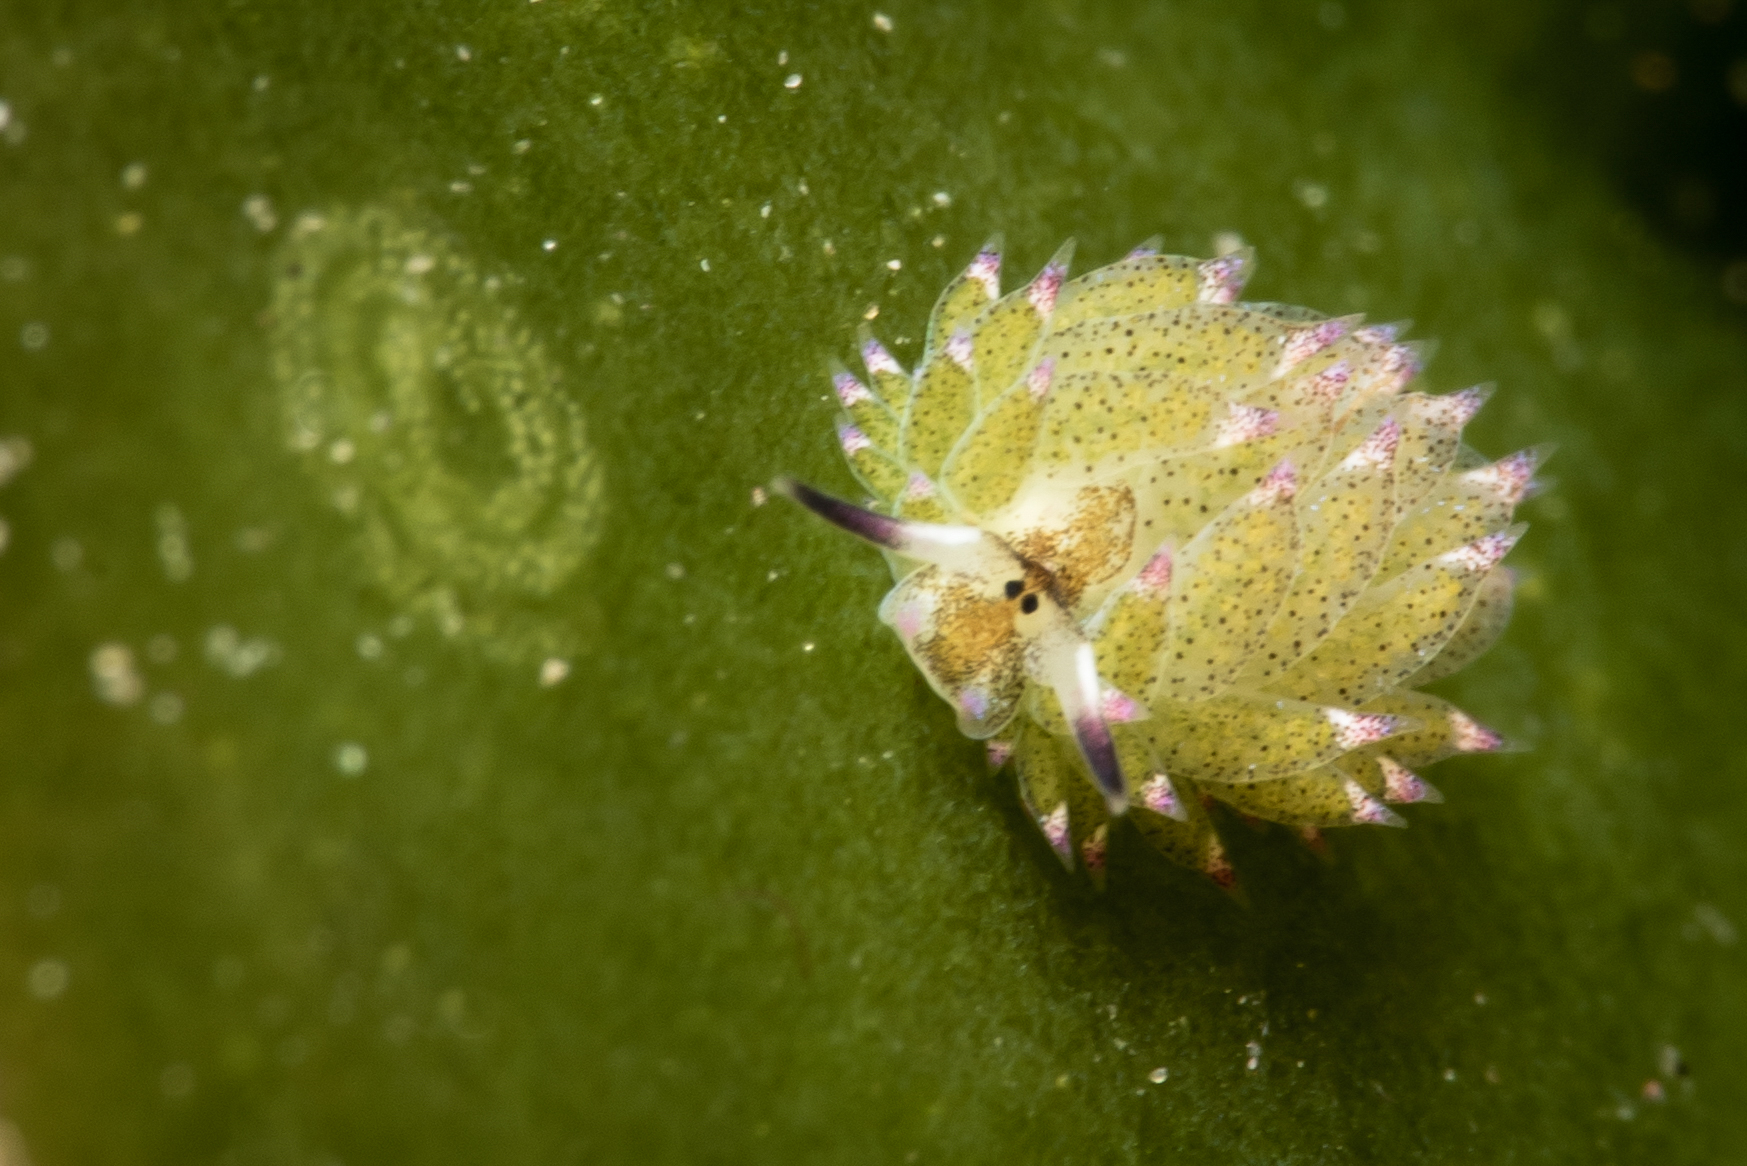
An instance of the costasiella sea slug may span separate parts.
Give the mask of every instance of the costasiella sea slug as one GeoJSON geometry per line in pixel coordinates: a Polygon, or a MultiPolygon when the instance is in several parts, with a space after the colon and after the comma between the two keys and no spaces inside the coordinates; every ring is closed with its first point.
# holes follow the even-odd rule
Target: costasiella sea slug
{"type": "Polygon", "coordinates": [[[907,373],[877,339],[863,335],[864,378],[838,370],[839,444],[868,498],[859,506],[784,478],[775,487],[825,520],[886,551],[898,581],[878,609],[967,736],[985,740],[992,764],[1016,769],[1020,798],[1053,852],[1102,883],[1111,820],[1126,816],[1164,856],[1230,887],[1235,877],[1208,810],[1217,802],[1317,838],[1326,826],[1403,824],[1391,805],[1442,799],[1416,771],[1451,754],[1498,750],[1501,737],[1420,686],[1463,667],[1493,643],[1509,617],[1514,578],[1500,563],[1524,531],[1512,514],[1534,484],[1536,450],[1489,462],[1460,441],[1488,392],[1480,387],[1442,395],[1406,391],[1424,357],[1395,327],[1238,298],[1255,260],[1248,250],[1202,261],[1138,249],[1120,261],[1068,281],[1069,244],[1027,285],[1001,296],[999,245],[991,242],[938,299],[915,374],[907,373]]]}

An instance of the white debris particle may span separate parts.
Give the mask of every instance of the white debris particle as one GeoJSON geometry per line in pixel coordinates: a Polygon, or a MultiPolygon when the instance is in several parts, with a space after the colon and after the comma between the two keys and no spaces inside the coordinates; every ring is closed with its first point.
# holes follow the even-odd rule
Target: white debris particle
{"type": "Polygon", "coordinates": [[[1247,1055],[1246,1068],[1252,1071],[1258,1068],[1259,1062],[1262,1052],[1262,1047],[1258,1041],[1251,1041],[1246,1043],[1246,1051],[1247,1055]]]}
{"type": "Polygon", "coordinates": [[[785,78],[783,83],[785,88],[792,90],[799,88],[803,82],[803,78],[801,74],[797,73],[792,73],[785,78]]]}
{"type": "Polygon", "coordinates": [[[531,147],[531,140],[523,138],[514,142],[512,148],[513,152],[519,155],[527,153],[531,147]]]}
{"type": "Polygon", "coordinates": [[[930,241],[932,246],[937,249],[943,248],[946,242],[945,235],[936,235],[930,241]]]}
{"type": "Polygon", "coordinates": [[[182,698],[174,692],[160,692],[153,697],[148,705],[148,713],[153,721],[161,725],[170,725],[180,720],[184,711],[184,704],[182,698]]]}
{"type": "Polygon", "coordinates": [[[356,652],[359,657],[366,660],[377,660],[383,655],[384,645],[380,637],[372,633],[364,633],[358,636],[355,645],[356,652]]]}
{"type": "Polygon", "coordinates": [[[880,313],[880,308],[878,304],[870,304],[863,314],[864,320],[871,321],[877,318],[880,313]]]}
{"type": "Polygon", "coordinates": [[[1306,180],[1300,180],[1294,184],[1294,194],[1306,208],[1314,210],[1320,209],[1328,203],[1329,193],[1326,185],[1306,180]]]}
{"type": "Polygon", "coordinates": [[[872,17],[873,27],[882,32],[893,32],[894,23],[891,17],[884,13],[876,11],[872,17]]]}
{"type": "Polygon", "coordinates": [[[1723,946],[1731,946],[1737,941],[1738,935],[1736,927],[1720,909],[1709,903],[1699,903],[1693,907],[1691,922],[1681,928],[1683,937],[1693,941],[1703,935],[1723,946]]]}
{"type": "Polygon", "coordinates": [[[232,543],[238,551],[247,554],[259,554],[272,545],[275,537],[274,531],[269,527],[243,527],[234,532],[232,543]]]}
{"type": "Polygon", "coordinates": [[[431,255],[423,253],[417,253],[408,257],[404,265],[405,273],[416,276],[421,276],[431,271],[435,265],[435,260],[431,255]]]}
{"type": "Polygon", "coordinates": [[[368,752],[362,744],[348,741],[340,743],[334,750],[333,762],[337,771],[342,775],[349,778],[356,778],[364,773],[368,765],[368,752]]]}
{"type": "Polygon", "coordinates": [[[778,53],[777,62],[778,66],[787,66],[789,59],[789,54],[785,49],[778,53]]]}
{"type": "Polygon", "coordinates": [[[1663,1076],[1673,1078],[1687,1076],[1689,1071],[1678,1048],[1672,1045],[1663,1045],[1658,1052],[1658,1067],[1663,1076]]]}
{"type": "Polygon", "coordinates": [[[254,194],[243,200],[242,213],[259,232],[266,233],[271,231],[277,226],[278,218],[270,198],[263,194],[254,194]]]}
{"type": "Polygon", "coordinates": [[[471,182],[464,180],[454,180],[449,184],[449,188],[452,193],[459,194],[470,194],[473,188],[471,182]]]}
{"type": "Polygon", "coordinates": [[[1443,1079],[1447,1082],[1454,1082],[1457,1078],[1457,1074],[1455,1068],[1446,1068],[1443,1072],[1443,1079]]]}
{"type": "Polygon", "coordinates": [[[9,102],[0,99],[0,132],[8,127],[11,121],[11,108],[9,102]]]}
{"type": "Polygon", "coordinates": [[[568,661],[557,657],[550,657],[542,662],[539,672],[539,682],[541,687],[546,688],[554,687],[566,679],[570,673],[572,667],[568,661]]]}
{"type": "Polygon", "coordinates": [[[894,272],[901,270],[902,260],[895,258],[886,262],[885,266],[890,270],[894,272]]]}
{"type": "Polygon", "coordinates": [[[459,635],[465,628],[466,622],[464,614],[452,605],[452,596],[443,596],[439,601],[441,608],[437,616],[438,629],[446,636],[452,638],[459,635]]]}
{"type": "Polygon", "coordinates": [[[600,94],[594,94],[589,100],[589,104],[594,107],[598,107],[602,105],[604,101],[604,96],[600,94]]]}
{"type": "Polygon", "coordinates": [[[64,537],[55,541],[51,549],[51,559],[57,569],[63,572],[71,572],[79,568],[83,561],[84,552],[82,546],[75,538],[64,537]]]}
{"type": "Polygon", "coordinates": [[[20,436],[0,438],[0,486],[6,485],[19,473],[30,465],[34,457],[34,448],[27,438],[20,436]]]}
{"type": "Polygon", "coordinates": [[[1169,1072],[1167,1067],[1160,1066],[1154,1069],[1148,1074],[1148,1080],[1155,1084],[1161,1084],[1168,1080],[1169,1072]]]}
{"type": "Polygon", "coordinates": [[[333,442],[329,449],[329,458],[334,464],[341,465],[348,464],[353,460],[356,450],[354,443],[350,439],[340,438],[333,442]]]}
{"type": "Polygon", "coordinates": [[[761,507],[768,501],[768,495],[764,488],[760,486],[754,486],[751,492],[751,503],[753,507],[761,507]]]}
{"type": "Polygon", "coordinates": [[[244,678],[278,663],[283,654],[278,644],[264,637],[244,638],[230,625],[216,625],[207,632],[204,646],[206,658],[211,665],[237,678],[244,678]]]}
{"type": "Polygon", "coordinates": [[[1224,256],[1243,250],[1246,245],[1244,238],[1241,234],[1235,231],[1222,231],[1215,234],[1212,240],[1213,248],[1216,256],[1224,256]]]}
{"type": "Polygon", "coordinates": [[[26,980],[29,994],[37,999],[46,1001],[56,999],[64,993],[70,977],[67,965],[59,959],[48,958],[37,961],[28,971],[26,980]]]}
{"type": "Polygon", "coordinates": [[[89,666],[96,695],[105,702],[120,707],[126,707],[137,703],[144,693],[144,682],[137,669],[134,654],[128,646],[119,642],[109,642],[100,645],[91,652],[89,666]]]}
{"type": "Polygon", "coordinates": [[[700,260],[699,266],[701,271],[708,273],[711,269],[709,260],[706,258],[700,260]]]}
{"type": "Polygon", "coordinates": [[[50,329],[47,323],[38,321],[25,324],[20,330],[20,344],[27,351],[39,351],[46,347],[50,338],[50,329]]]}
{"type": "Polygon", "coordinates": [[[136,161],[129,164],[122,169],[120,176],[120,181],[123,188],[129,190],[136,190],[142,188],[147,182],[149,175],[148,166],[143,162],[136,161]]]}
{"type": "Polygon", "coordinates": [[[543,251],[548,252],[554,251],[558,245],[556,239],[544,239],[541,245],[543,251]]]}
{"type": "Polygon", "coordinates": [[[155,518],[158,534],[156,549],[166,579],[173,583],[185,582],[193,572],[194,566],[190,549],[186,522],[180,510],[172,504],[166,503],[156,509],[155,518]]]}
{"type": "Polygon", "coordinates": [[[951,206],[952,200],[950,193],[944,190],[940,190],[933,193],[931,200],[936,207],[944,209],[951,206]]]}
{"type": "Polygon", "coordinates": [[[800,195],[805,196],[810,194],[810,189],[806,180],[803,178],[797,181],[797,191],[800,195]]]}
{"type": "Polygon", "coordinates": [[[760,218],[769,219],[772,209],[772,204],[767,202],[760,207],[760,218]]]}
{"type": "Polygon", "coordinates": [[[1570,315],[1562,305],[1555,301],[1542,301],[1534,307],[1531,318],[1536,329],[1551,343],[1557,345],[1571,343],[1573,335],[1573,325],[1570,315]]]}
{"type": "Polygon", "coordinates": [[[465,62],[470,61],[472,57],[472,51],[469,45],[464,44],[460,44],[455,47],[455,55],[458,60],[465,62]]]}
{"type": "Polygon", "coordinates": [[[802,651],[805,653],[810,653],[814,651],[816,646],[814,642],[810,641],[807,641],[802,643],[802,651]]]}

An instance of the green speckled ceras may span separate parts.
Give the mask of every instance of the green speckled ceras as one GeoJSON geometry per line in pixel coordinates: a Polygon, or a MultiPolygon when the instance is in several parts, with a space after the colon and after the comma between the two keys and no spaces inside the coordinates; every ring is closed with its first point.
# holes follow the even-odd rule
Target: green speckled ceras
{"type": "Polygon", "coordinates": [[[1110,819],[1126,815],[1161,853],[1229,887],[1235,878],[1208,811],[1215,800],[1253,817],[1288,824],[1315,842],[1324,826],[1403,823],[1389,804],[1442,800],[1414,771],[1454,753],[1498,750],[1499,736],[1419,686],[1461,668],[1491,645],[1510,616],[1513,578],[1499,563],[1521,535],[1512,512],[1533,486],[1534,450],[1489,463],[1459,440],[1487,393],[1478,388],[1441,396],[1403,391],[1419,372],[1422,354],[1395,329],[1278,305],[1236,302],[1254,261],[1248,250],[1201,262],[1145,248],[1070,282],[1066,246],[1028,286],[1001,297],[999,247],[992,243],[946,288],[933,312],[920,368],[910,376],[873,337],[862,342],[866,380],[838,371],[839,443],[871,502],[857,507],[786,479],[777,488],[829,521],[889,551],[898,581],[878,609],[968,735],[986,741],[994,765],[1015,764],[1021,798],[1055,854],[1102,882],[1110,819]]]}

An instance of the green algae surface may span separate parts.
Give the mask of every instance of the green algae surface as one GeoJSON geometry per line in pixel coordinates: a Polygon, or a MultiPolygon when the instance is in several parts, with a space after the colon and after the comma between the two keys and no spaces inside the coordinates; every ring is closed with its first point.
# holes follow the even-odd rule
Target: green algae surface
{"type": "Polygon", "coordinates": [[[1731,742],[1747,638],[1738,618],[1747,518],[1733,481],[1747,442],[1742,325],[1694,263],[1668,249],[1510,77],[1561,63],[1535,54],[1555,9],[1317,3],[693,5],[566,1],[366,5],[40,3],[0,19],[0,434],[14,436],[0,586],[0,1148],[7,1163],[979,1161],[1713,1163],[1747,1140],[1742,758],[1731,742]],[[846,492],[824,373],[868,319],[907,364],[937,292],[995,229],[1028,275],[1070,234],[1090,267],[1160,232],[1169,251],[1209,255],[1224,232],[1259,249],[1250,296],[1397,320],[1441,341],[1428,386],[1501,385],[1469,434],[1489,454],[1556,441],[1555,491],[1527,505],[1517,617],[1501,648],[1438,688],[1525,748],[1438,767],[1447,805],[1413,808],[1408,831],[1338,831],[1325,862],[1282,833],[1229,829],[1248,907],[1115,832],[1106,894],[1068,878],[874,616],[886,569],[795,509],[752,494],[779,471],[846,492]],[[342,265],[320,230],[361,251],[342,265]]]}

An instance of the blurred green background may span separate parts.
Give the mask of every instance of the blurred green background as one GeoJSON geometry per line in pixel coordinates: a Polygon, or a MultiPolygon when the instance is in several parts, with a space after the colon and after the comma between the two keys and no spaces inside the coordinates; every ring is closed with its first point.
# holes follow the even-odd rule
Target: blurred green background
{"type": "Polygon", "coordinates": [[[1747,1147],[1746,759],[1734,739],[1745,672],[1747,380],[1739,159],[1747,14],[1728,5],[1342,2],[735,3],[28,0],[0,11],[0,426],[35,453],[0,497],[0,1115],[0,1162],[159,1163],[954,1161],[1713,1163],[1747,1147]],[[1216,232],[1240,232],[1262,257],[1251,296],[1402,319],[1443,343],[1429,385],[1501,384],[1470,436],[1489,454],[1556,441],[1556,490],[1527,507],[1519,614],[1502,647],[1441,690],[1528,748],[1437,768],[1449,804],[1415,810],[1411,830],[1338,832],[1326,865],[1279,831],[1227,830],[1252,903],[1246,910],[1118,832],[1107,895],[1066,877],[872,613],[889,578],[879,559],[752,488],[782,470],[846,491],[821,372],[865,316],[909,360],[936,292],[995,229],[1019,278],[1076,235],[1083,269],[1162,231],[1168,250],[1207,255],[1216,232]],[[375,426],[404,357],[446,367],[416,424],[375,426]],[[309,289],[313,214],[355,243],[351,285],[309,289]],[[308,370],[358,439],[297,430],[308,370]],[[408,269],[450,273],[434,301],[398,300],[408,269]],[[511,567],[525,544],[552,569],[532,583],[511,567]]]}

